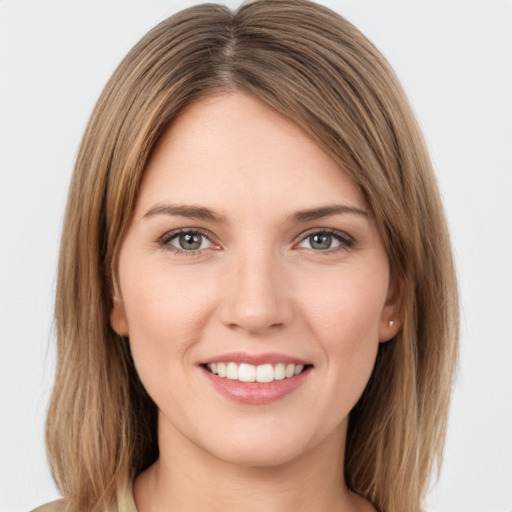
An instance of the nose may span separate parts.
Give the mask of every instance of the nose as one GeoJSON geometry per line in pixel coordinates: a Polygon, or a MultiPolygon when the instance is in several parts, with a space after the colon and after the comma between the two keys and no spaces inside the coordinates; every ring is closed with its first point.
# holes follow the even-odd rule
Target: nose
{"type": "Polygon", "coordinates": [[[268,254],[252,254],[239,256],[236,262],[231,261],[227,279],[225,280],[224,299],[221,306],[221,320],[229,328],[255,334],[267,333],[271,330],[275,330],[288,324],[292,319],[293,311],[289,284],[286,277],[286,273],[273,253],[268,254]]]}

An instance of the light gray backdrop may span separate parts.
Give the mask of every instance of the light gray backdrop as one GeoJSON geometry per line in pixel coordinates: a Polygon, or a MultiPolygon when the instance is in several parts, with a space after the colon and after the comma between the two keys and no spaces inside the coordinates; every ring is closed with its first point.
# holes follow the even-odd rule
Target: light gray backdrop
{"type": "MultiPolygon", "coordinates": [[[[410,97],[429,144],[448,213],[458,265],[463,306],[461,359],[448,433],[445,462],[439,483],[429,495],[429,512],[512,512],[512,457],[512,291],[512,0],[328,0],[323,2],[343,14],[373,40],[395,68],[410,97]]],[[[51,333],[52,306],[59,235],[67,187],[77,149],[86,121],[103,86],[120,59],[147,30],[168,15],[195,2],[162,0],[57,1],[0,0],[0,327],[0,512],[24,511],[58,496],[50,478],[44,453],[43,424],[52,379],[54,355],[51,333]]]]}

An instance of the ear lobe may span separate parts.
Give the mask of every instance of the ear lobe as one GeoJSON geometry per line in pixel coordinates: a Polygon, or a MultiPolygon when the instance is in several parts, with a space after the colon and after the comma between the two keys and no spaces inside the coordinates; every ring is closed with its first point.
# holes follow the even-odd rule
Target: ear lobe
{"type": "Polygon", "coordinates": [[[384,306],[382,312],[379,329],[379,342],[387,342],[394,338],[400,330],[402,326],[402,317],[403,293],[402,288],[395,279],[390,284],[388,290],[388,295],[384,306]]]}
{"type": "Polygon", "coordinates": [[[110,323],[112,328],[115,332],[121,336],[128,336],[128,325],[123,303],[122,300],[115,296],[114,296],[112,300],[112,307],[110,313],[110,323]]]}
{"type": "Polygon", "coordinates": [[[391,340],[397,335],[400,330],[402,324],[401,319],[390,320],[386,321],[387,320],[381,319],[381,325],[379,331],[379,342],[383,343],[387,342],[391,340]]]}

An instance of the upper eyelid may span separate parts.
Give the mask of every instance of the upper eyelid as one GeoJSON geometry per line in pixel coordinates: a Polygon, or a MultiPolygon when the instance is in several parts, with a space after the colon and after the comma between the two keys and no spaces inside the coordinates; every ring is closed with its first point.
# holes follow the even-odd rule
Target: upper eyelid
{"type": "Polygon", "coordinates": [[[343,239],[355,242],[354,237],[343,231],[337,229],[329,228],[313,228],[301,233],[295,240],[301,241],[314,234],[319,233],[327,233],[331,235],[338,236],[343,239]]]}
{"type": "Polygon", "coordinates": [[[166,232],[158,239],[159,241],[170,240],[175,236],[184,233],[196,233],[200,234],[205,237],[213,243],[215,238],[212,233],[207,230],[200,228],[177,228],[179,229],[170,230],[166,232]]]}
{"type": "Polygon", "coordinates": [[[168,231],[158,238],[156,242],[157,246],[160,248],[173,253],[174,255],[178,256],[197,257],[218,245],[208,231],[200,228],[180,228],[168,231]],[[172,240],[179,235],[186,233],[195,233],[201,235],[209,241],[210,245],[209,247],[188,250],[178,247],[171,243],[172,240]]]}
{"type": "MultiPolygon", "coordinates": [[[[303,241],[314,234],[319,233],[327,233],[331,235],[336,236],[347,242],[356,243],[354,237],[343,231],[337,229],[324,227],[325,228],[318,227],[312,228],[302,232],[297,236],[294,239],[292,243],[294,245],[303,241]]],[[[212,244],[221,245],[217,238],[208,230],[201,228],[195,228],[192,227],[188,228],[179,228],[168,231],[158,238],[158,243],[166,243],[176,236],[182,233],[198,233],[207,238],[212,244]]]]}

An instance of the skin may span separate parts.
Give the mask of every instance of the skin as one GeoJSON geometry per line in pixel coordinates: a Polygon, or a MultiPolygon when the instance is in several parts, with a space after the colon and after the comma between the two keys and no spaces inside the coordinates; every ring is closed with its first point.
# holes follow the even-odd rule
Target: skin
{"type": "Polygon", "coordinates": [[[364,389],[374,365],[379,342],[390,340],[398,332],[398,297],[390,277],[388,259],[379,233],[357,188],[336,164],[298,126],[248,94],[235,93],[203,98],[185,109],[165,133],[149,163],[133,220],[121,247],[118,265],[118,285],[111,315],[112,327],[121,335],[128,336],[136,367],[144,386],[159,408],[159,460],[135,480],[134,495],[139,512],[212,510],[276,511],[354,511],[375,510],[369,503],[345,489],[342,466],[348,416],[364,389]],[[242,404],[220,394],[205,375],[201,361],[233,351],[255,354],[277,352],[307,360],[312,365],[302,385],[284,398],[265,404],[242,404]],[[197,206],[211,210],[219,219],[197,218],[161,211],[164,205],[197,206]],[[203,233],[200,251],[184,251],[174,233],[179,228],[203,233]],[[354,209],[313,219],[293,218],[296,212],[339,204],[354,209]],[[310,235],[335,229],[330,249],[318,249],[310,235]]]}

